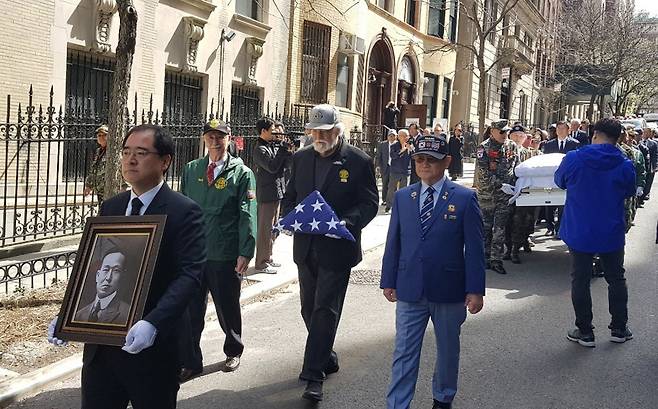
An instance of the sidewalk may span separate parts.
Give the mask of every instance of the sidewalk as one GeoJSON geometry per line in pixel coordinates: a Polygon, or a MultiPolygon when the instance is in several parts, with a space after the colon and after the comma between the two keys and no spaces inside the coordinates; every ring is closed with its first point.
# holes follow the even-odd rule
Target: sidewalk
{"type": "MultiPolygon", "coordinates": [[[[255,273],[252,263],[245,278],[245,285],[241,293],[241,305],[245,305],[261,301],[270,294],[297,281],[297,269],[293,259],[293,237],[281,234],[276,240],[273,251],[275,261],[281,264],[277,274],[269,274],[255,273]]],[[[0,407],[4,407],[18,400],[37,393],[52,383],[70,377],[79,371],[82,366],[82,354],[77,354],[60,361],[26,374],[11,378],[0,382],[0,407]]],[[[379,213],[375,218],[362,232],[362,249],[365,254],[385,244],[390,216],[383,213],[381,206],[379,213]]],[[[467,187],[472,187],[474,163],[464,163],[464,177],[456,181],[467,187]]],[[[208,308],[206,321],[217,321],[216,314],[214,308],[208,308]]],[[[207,332],[214,329],[215,324],[206,325],[202,339],[206,336],[207,332]]],[[[353,269],[358,270],[358,265],[353,269]]]]}

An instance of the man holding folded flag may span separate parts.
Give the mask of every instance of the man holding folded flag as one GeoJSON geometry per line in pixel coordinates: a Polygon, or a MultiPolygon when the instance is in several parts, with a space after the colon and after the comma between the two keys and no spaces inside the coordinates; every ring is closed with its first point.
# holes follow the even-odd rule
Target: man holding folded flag
{"type": "Polygon", "coordinates": [[[282,214],[299,213],[298,225],[294,230],[293,258],[298,267],[302,316],[308,332],[303,365],[299,378],[308,382],[303,397],[313,401],[319,401],[323,399],[322,384],[327,375],[339,371],[338,360],[333,346],[351,270],[361,259],[361,231],[377,214],[379,197],[376,185],[373,161],[367,154],[345,142],[342,124],[336,107],[325,103],[314,107],[310,112],[306,128],[312,132],[313,144],[298,151],[294,154],[291,175],[282,203],[282,214]],[[336,220],[319,218],[323,210],[335,212],[336,220]],[[353,237],[353,241],[338,232],[338,226],[346,228],[353,237]],[[319,194],[315,200],[307,197],[317,190],[319,194]],[[333,226],[336,221],[336,232],[328,229],[328,222],[333,226]],[[324,209],[323,201],[330,208],[324,209]]]}

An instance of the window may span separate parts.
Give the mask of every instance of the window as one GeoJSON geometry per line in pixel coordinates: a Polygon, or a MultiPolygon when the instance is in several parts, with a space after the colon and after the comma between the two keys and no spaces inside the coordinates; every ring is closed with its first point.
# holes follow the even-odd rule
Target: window
{"type": "Polygon", "coordinates": [[[261,116],[262,105],[260,95],[260,90],[257,88],[233,84],[231,92],[231,123],[239,123],[244,122],[245,119],[258,118],[261,116]]]}
{"type": "Polygon", "coordinates": [[[519,110],[519,121],[520,121],[525,124],[526,123],[527,107],[527,94],[526,96],[524,92],[523,94],[521,94],[519,99],[520,103],[519,110]]]}
{"type": "Polygon", "coordinates": [[[459,4],[460,3],[456,0],[451,1],[449,21],[449,39],[452,43],[456,42],[457,26],[457,16],[459,4]]]}
{"type": "Polygon", "coordinates": [[[64,179],[69,180],[75,180],[79,178],[84,178],[87,173],[87,158],[92,158],[96,147],[96,141],[89,138],[100,124],[108,122],[110,97],[116,60],[99,55],[81,52],[74,50],[69,50],[67,55],[66,68],[66,89],[65,114],[67,119],[66,136],[62,161],[64,179]]]}
{"type": "Polygon", "coordinates": [[[338,106],[349,108],[351,85],[351,75],[350,58],[346,55],[338,52],[337,57],[337,66],[336,89],[335,104],[338,106]]]}
{"type": "Polygon", "coordinates": [[[423,97],[422,101],[427,107],[427,123],[433,123],[432,119],[436,117],[437,105],[437,96],[438,76],[433,74],[425,74],[425,84],[423,90],[423,97]]]}
{"type": "Polygon", "coordinates": [[[393,11],[393,6],[394,0],[377,0],[376,4],[381,8],[385,10],[390,13],[394,12],[393,11]]]}
{"type": "Polygon", "coordinates": [[[430,35],[443,38],[445,29],[445,10],[446,0],[429,0],[429,5],[428,28],[427,33],[430,35]]]}
{"type": "Polygon", "coordinates": [[[405,18],[406,23],[414,27],[416,27],[417,17],[417,8],[420,1],[421,0],[406,0],[406,20],[405,18]]]}
{"type": "Polygon", "coordinates": [[[442,118],[449,118],[450,107],[451,85],[451,79],[444,77],[443,83],[442,106],[442,118]]]}
{"type": "Polygon", "coordinates": [[[202,82],[201,78],[197,76],[189,75],[166,71],[165,77],[163,113],[163,118],[170,122],[180,121],[180,122],[193,120],[201,117],[202,113],[201,105],[202,99],[202,82]]]}
{"type": "Polygon", "coordinates": [[[365,57],[361,53],[358,57],[357,82],[356,99],[356,103],[355,110],[360,113],[362,112],[362,106],[364,90],[365,62],[365,57]]]}
{"type": "Polygon", "coordinates": [[[329,53],[331,37],[331,27],[309,21],[305,21],[303,31],[302,71],[301,96],[302,102],[309,103],[323,103],[327,101],[328,72],[329,64],[329,53]]]}
{"type": "Polygon", "coordinates": [[[262,21],[263,16],[262,9],[262,1],[254,0],[236,0],[236,13],[253,19],[255,20],[262,21]]]}
{"type": "MultiPolygon", "coordinates": [[[[495,0],[485,0],[484,20],[485,24],[484,23],[483,29],[487,30],[494,25],[497,19],[498,6],[498,2],[495,0]]],[[[488,38],[492,43],[495,39],[496,31],[495,29],[491,31],[489,35],[488,34],[488,38]]]]}

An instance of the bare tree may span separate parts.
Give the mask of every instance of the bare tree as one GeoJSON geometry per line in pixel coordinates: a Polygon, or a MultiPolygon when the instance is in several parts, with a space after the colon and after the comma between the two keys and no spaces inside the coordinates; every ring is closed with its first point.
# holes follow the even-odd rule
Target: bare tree
{"type": "Polygon", "coordinates": [[[132,0],[117,0],[120,23],[118,44],[116,48],[116,62],[111,95],[108,123],[109,130],[107,150],[105,192],[106,198],[113,196],[120,191],[123,180],[121,176],[120,160],[119,160],[122,141],[126,132],[127,107],[129,90],[131,79],[131,71],[136,42],[138,16],[132,0]]]}

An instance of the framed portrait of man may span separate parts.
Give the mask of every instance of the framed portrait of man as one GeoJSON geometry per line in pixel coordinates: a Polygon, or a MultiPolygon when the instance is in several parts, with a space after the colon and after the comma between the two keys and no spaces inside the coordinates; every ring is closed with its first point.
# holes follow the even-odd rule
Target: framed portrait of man
{"type": "Polygon", "coordinates": [[[151,216],[109,217],[92,217],[87,220],[62,305],[55,334],[59,339],[100,344],[122,346],[129,328],[142,317],[157,257],[167,215],[151,216]]]}

